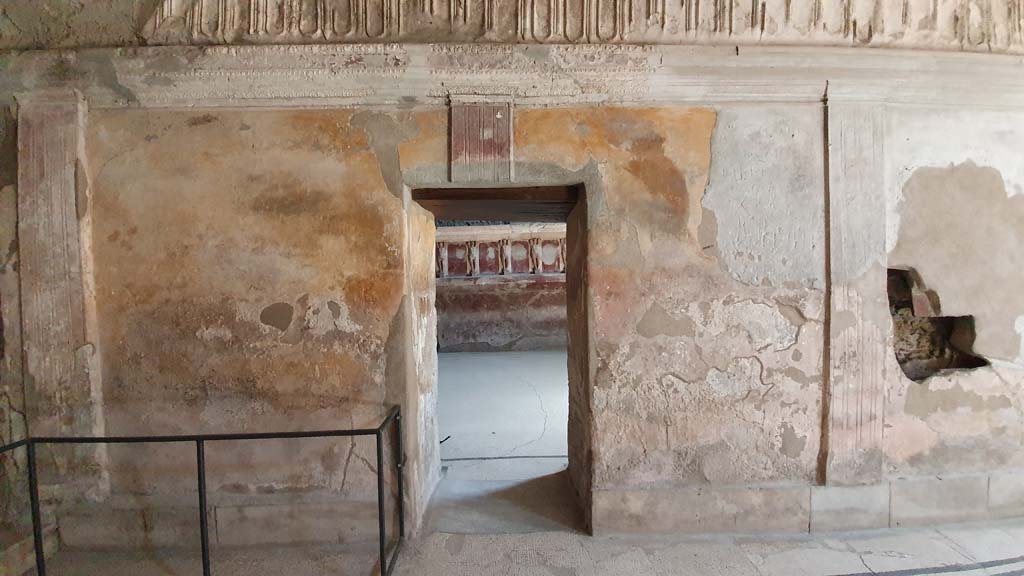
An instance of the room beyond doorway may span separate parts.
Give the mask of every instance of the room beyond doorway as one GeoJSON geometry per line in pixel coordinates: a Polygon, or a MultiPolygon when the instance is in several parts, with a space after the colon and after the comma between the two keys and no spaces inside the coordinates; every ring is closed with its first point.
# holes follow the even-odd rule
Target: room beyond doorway
{"type": "Polygon", "coordinates": [[[439,354],[439,421],[442,438],[447,439],[441,447],[443,477],[430,518],[431,527],[438,531],[460,533],[514,533],[574,529],[578,523],[576,508],[566,474],[568,463],[566,433],[568,412],[567,355],[563,349],[518,352],[446,353],[439,354]]]}
{"type": "MultiPolygon", "coordinates": [[[[581,529],[580,490],[572,481],[572,469],[581,469],[590,451],[573,451],[571,414],[585,414],[589,411],[569,409],[574,396],[570,374],[586,374],[587,340],[571,336],[574,323],[580,335],[586,320],[579,307],[569,310],[568,301],[582,301],[586,217],[579,186],[485,189],[434,189],[414,191],[411,198],[434,215],[437,226],[435,256],[438,356],[438,419],[442,476],[426,520],[431,530],[458,533],[515,533],[581,529]]],[[[575,430],[583,430],[577,417],[575,430]]],[[[574,382],[584,388],[578,375],[574,382]]]]}

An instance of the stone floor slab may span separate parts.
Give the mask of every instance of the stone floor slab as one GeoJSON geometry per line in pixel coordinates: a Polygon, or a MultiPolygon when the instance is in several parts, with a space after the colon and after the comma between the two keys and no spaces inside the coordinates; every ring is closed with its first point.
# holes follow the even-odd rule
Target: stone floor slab
{"type": "MultiPolygon", "coordinates": [[[[882,530],[822,535],[710,536],[640,536],[592,537],[567,531],[520,534],[453,534],[434,532],[406,544],[395,571],[396,576],[833,576],[864,576],[874,574],[893,576],[998,576],[1024,574],[1024,560],[1015,557],[1024,554],[1024,520],[921,529],[882,530]]],[[[219,576],[374,576],[376,568],[374,549],[333,545],[304,545],[238,549],[214,547],[214,575],[219,576]]],[[[64,549],[50,560],[51,573],[63,576],[189,576],[200,573],[197,553],[193,550],[162,549],[139,552],[86,552],[64,549]]]]}

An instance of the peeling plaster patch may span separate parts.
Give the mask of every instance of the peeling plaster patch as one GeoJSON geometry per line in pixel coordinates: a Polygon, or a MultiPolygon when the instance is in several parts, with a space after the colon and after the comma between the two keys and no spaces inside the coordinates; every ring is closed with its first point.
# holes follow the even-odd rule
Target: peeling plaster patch
{"type": "Polygon", "coordinates": [[[1005,396],[984,396],[972,391],[965,390],[962,384],[957,384],[950,388],[932,390],[929,386],[929,381],[910,386],[908,390],[904,409],[907,414],[923,418],[939,412],[952,412],[963,409],[975,412],[993,411],[1013,407],[1010,399],[1005,396]]]}
{"type": "Polygon", "coordinates": [[[782,424],[782,429],[780,451],[783,455],[792,458],[796,458],[801,455],[807,442],[806,436],[798,436],[790,423],[786,422],[782,424]]]}
{"type": "Polygon", "coordinates": [[[322,297],[311,297],[305,312],[305,326],[313,335],[321,336],[335,330],[350,333],[354,333],[360,331],[360,326],[350,318],[348,308],[340,298],[333,298],[322,297]]]}
{"type": "Polygon", "coordinates": [[[254,212],[274,216],[297,216],[317,214],[330,209],[330,198],[327,192],[320,190],[311,190],[292,174],[284,173],[273,173],[251,176],[246,180],[260,191],[253,196],[250,207],[254,212]]]}
{"type": "MultiPolygon", "coordinates": [[[[779,289],[740,288],[740,292],[777,294],[777,298],[746,298],[696,299],[685,284],[678,280],[648,288],[648,293],[657,295],[655,304],[637,305],[638,328],[619,339],[608,356],[600,358],[597,370],[601,384],[594,389],[594,412],[606,415],[596,441],[604,450],[595,472],[597,486],[659,487],[713,483],[734,484],[757,481],[813,478],[819,437],[816,433],[821,380],[817,358],[822,336],[820,322],[801,320],[816,307],[779,289]],[[670,336],[650,329],[661,316],[691,318],[694,335],[670,336]],[[782,427],[785,422],[793,429],[792,443],[782,427]],[[787,437],[786,451],[795,457],[781,453],[782,437],[787,437]],[[784,315],[779,300],[794,308],[784,315]],[[793,351],[800,351],[800,361],[793,361],[793,351]],[[797,454],[800,438],[805,444],[797,454]]],[[[703,281],[698,288],[706,293],[711,289],[703,281]]],[[[724,276],[721,271],[709,266],[714,274],[724,276]]]]}
{"type": "Polygon", "coordinates": [[[230,342],[233,338],[233,333],[227,326],[206,326],[196,332],[197,337],[206,342],[213,342],[217,341],[226,342],[230,342]]]}
{"type": "Polygon", "coordinates": [[[715,258],[719,258],[717,247],[717,242],[718,228],[717,219],[714,212],[703,206],[701,221],[698,230],[698,242],[701,249],[707,255],[715,258]]]}
{"type": "Polygon", "coordinates": [[[201,115],[192,117],[187,120],[187,125],[190,127],[196,127],[201,126],[215,122],[219,119],[213,114],[206,113],[201,115]]]}
{"type": "Polygon", "coordinates": [[[758,390],[764,383],[762,379],[763,365],[755,356],[748,358],[738,358],[730,361],[724,371],[714,367],[708,372],[707,383],[713,393],[718,397],[742,399],[752,392],[758,390]]]}
{"type": "Polygon", "coordinates": [[[757,351],[772,349],[779,351],[788,349],[796,343],[798,327],[793,325],[775,306],[750,300],[745,300],[734,303],[717,302],[704,322],[706,335],[714,334],[723,337],[739,337],[747,340],[752,348],[757,351]]]}
{"type": "Polygon", "coordinates": [[[968,371],[959,370],[940,373],[919,384],[904,379],[889,385],[889,396],[891,407],[886,416],[885,448],[889,473],[895,475],[909,475],[989,472],[995,467],[1019,468],[1024,465],[1024,456],[1020,449],[1020,440],[1024,427],[1024,373],[1019,368],[991,366],[968,371]]]}
{"type": "Polygon", "coordinates": [[[1024,292],[1010,288],[1021,286],[1024,264],[1024,196],[1007,196],[1004,178],[999,170],[967,162],[959,165],[918,168],[905,183],[897,243],[889,255],[889,268],[914,269],[928,288],[941,295],[943,316],[974,316],[976,335],[973,351],[985,357],[1011,362],[1020,354],[1019,336],[1014,323],[1024,312],[1024,292]]]}
{"type": "Polygon", "coordinates": [[[416,130],[407,122],[399,122],[392,116],[386,114],[373,112],[362,112],[352,116],[351,125],[366,131],[371,146],[379,163],[380,171],[388,189],[396,198],[402,199],[404,190],[399,152],[399,145],[404,142],[416,136],[416,130]]]}
{"type": "Polygon", "coordinates": [[[676,318],[663,308],[658,302],[652,303],[636,327],[639,335],[649,339],[658,336],[670,336],[674,337],[685,336],[693,336],[695,332],[695,325],[691,318],[684,316],[676,318]]]}
{"type": "Polygon", "coordinates": [[[919,168],[954,165],[969,160],[979,165],[996,167],[1002,175],[1006,197],[1024,196],[1024,163],[1020,162],[1020,152],[1024,147],[1024,132],[1008,127],[1024,125],[1024,113],[1003,110],[995,111],[978,110],[960,111],[944,109],[940,111],[926,110],[894,109],[890,113],[886,152],[893,163],[894,182],[891,188],[894,192],[887,197],[886,249],[891,252],[896,244],[901,216],[898,206],[903,201],[900,193],[919,168]],[[948,137],[955,132],[956,138],[948,137]]]}
{"type": "Polygon", "coordinates": [[[802,313],[798,307],[787,304],[779,303],[777,305],[780,313],[794,326],[798,327],[803,325],[807,320],[803,313],[802,313]]]}
{"type": "MultiPolygon", "coordinates": [[[[687,219],[688,194],[685,176],[678,166],[666,155],[665,138],[655,133],[639,135],[631,134],[624,144],[634,157],[626,164],[626,171],[637,177],[652,194],[661,196],[666,200],[665,207],[676,212],[672,214],[685,223],[687,219]]],[[[635,126],[630,130],[636,130],[635,126]]]]}
{"type": "Polygon", "coordinates": [[[277,302],[266,307],[261,311],[260,320],[263,324],[276,328],[282,332],[287,331],[292,322],[294,310],[291,304],[283,302],[277,302]]]}
{"type": "Polygon", "coordinates": [[[818,288],[823,287],[824,259],[822,121],[819,107],[735,107],[720,110],[713,138],[710,180],[703,201],[707,226],[700,235],[703,248],[712,244],[706,239],[713,223],[717,229],[715,245],[722,267],[737,280],[753,286],[781,285],[788,282],[818,288]]]}
{"type": "MultiPolygon", "coordinates": [[[[782,372],[782,374],[791,380],[798,383],[811,386],[820,385],[821,382],[820,375],[810,376],[804,372],[793,366],[788,366],[782,372]]],[[[793,355],[794,361],[799,361],[802,355],[798,349],[795,349],[793,355]]]]}
{"type": "Polygon", "coordinates": [[[997,167],[1002,172],[1009,196],[1024,194],[1024,166],[1019,162],[1020,151],[1024,146],[1024,133],[1008,128],[1024,124],[1024,113],[1002,110],[943,110],[937,113],[929,110],[894,109],[891,115],[892,136],[890,145],[895,158],[907,160],[899,165],[897,187],[901,189],[917,168],[925,166],[938,166],[958,163],[968,158],[977,163],[997,167]],[[955,140],[948,137],[953,131],[956,135],[955,140]]]}

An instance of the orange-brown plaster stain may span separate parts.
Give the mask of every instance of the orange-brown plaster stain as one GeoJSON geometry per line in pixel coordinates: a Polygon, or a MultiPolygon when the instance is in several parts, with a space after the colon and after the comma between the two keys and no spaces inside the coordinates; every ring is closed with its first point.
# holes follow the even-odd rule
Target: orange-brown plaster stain
{"type": "Polygon", "coordinates": [[[417,112],[411,116],[416,129],[416,135],[398,144],[401,166],[403,171],[415,169],[421,167],[444,166],[448,160],[448,117],[447,110],[440,110],[417,112]]]}
{"type": "MultiPolygon", "coordinates": [[[[365,129],[352,125],[352,111],[206,112],[96,112],[91,118],[87,144],[91,160],[97,297],[109,432],[288,428],[288,414],[300,411],[307,427],[343,427],[353,406],[379,404],[383,398],[384,344],[403,291],[402,204],[388,190],[365,129]]],[[[114,464],[115,469],[130,470],[130,462],[114,464]]]]}
{"type": "Polygon", "coordinates": [[[713,110],[701,108],[644,108],[595,107],[589,108],[518,110],[515,121],[517,161],[551,163],[579,171],[589,162],[595,162],[601,170],[607,201],[613,209],[630,215],[629,221],[652,222],[657,228],[666,232],[680,232],[694,237],[699,221],[700,198],[707,183],[710,164],[711,138],[716,116],[713,110]]]}

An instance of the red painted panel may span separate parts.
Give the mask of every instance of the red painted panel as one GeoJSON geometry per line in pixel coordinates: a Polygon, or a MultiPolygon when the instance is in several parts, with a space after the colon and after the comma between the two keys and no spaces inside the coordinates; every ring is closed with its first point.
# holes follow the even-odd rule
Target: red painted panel
{"type": "Polygon", "coordinates": [[[561,272],[561,266],[560,245],[557,240],[543,240],[541,250],[541,262],[544,273],[556,273],[561,272]]]}
{"type": "Polygon", "coordinates": [[[452,242],[448,244],[448,277],[467,276],[469,272],[467,256],[468,249],[465,243],[452,242]]]}
{"type": "Polygon", "coordinates": [[[479,248],[479,255],[480,275],[496,275],[500,273],[500,257],[501,255],[499,242],[480,242],[478,246],[479,248]]]}
{"type": "Polygon", "coordinates": [[[507,181],[511,179],[511,109],[508,103],[475,103],[471,104],[452,104],[450,114],[450,140],[451,176],[453,181],[507,181]]]}
{"type": "Polygon", "coordinates": [[[515,274],[527,274],[531,272],[530,267],[530,261],[529,252],[530,248],[528,240],[517,241],[512,241],[512,272],[515,274]]]}

